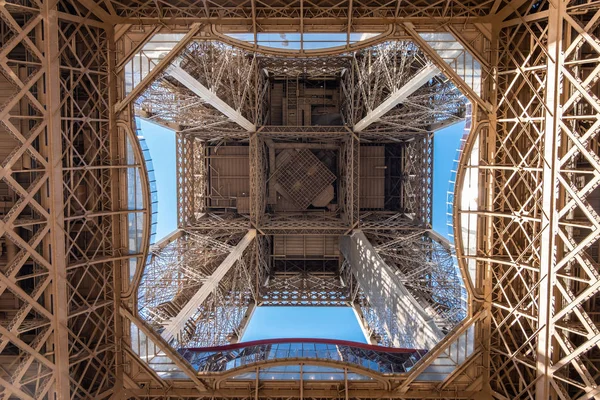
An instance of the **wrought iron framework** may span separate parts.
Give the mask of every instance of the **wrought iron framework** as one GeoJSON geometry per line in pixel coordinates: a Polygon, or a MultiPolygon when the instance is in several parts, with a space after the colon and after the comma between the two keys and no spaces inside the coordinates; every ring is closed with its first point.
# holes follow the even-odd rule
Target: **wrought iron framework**
{"type": "MultiPolygon", "coordinates": [[[[0,3],[0,142],[0,192],[2,207],[0,271],[0,394],[5,398],[239,398],[428,398],[571,399],[599,397],[599,211],[596,192],[600,179],[598,151],[599,5],[592,0],[382,1],[317,1],[173,2],[151,3],[134,0],[31,0],[0,3]],[[189,261],[208,243],[228,251],[232,238],[263,223],[265,188],[266,150],[258,144],[261,133],[250,133],[215,112],[215,106],[199,100],[166,73],[166,66],[210,44],[232,63],[215,63],[233,83],[214,90],[222,100],[260,128],[265,122],[267,79],[258,69],[258,42],[235,54],[231,45],[218,44],[226,33],[236,31],[257,36],[264,32],[344,32],[349,42],[337,49],[301,50],[293,58],[344,55],[355,65],[343,77],[345,92],[354,102],[344,108],[348,126],[344,159],[354,158],[352,173],[344,175],[346,217],[306,222],[291,215],[269,221],[274,233],[306,228],[343,236],[359,226],[391,264],[405,255],[387,245],[414,232],[426,258],[444,257],[448,254],[423,236],[430,223],[430,203],[413,207],[417,222],[402,214],[359,210],[356,156],[360,140],[404,141],[407,129],[426,144],[410,151],[431,158],[430,129],[464,116],[462,93],[473,106],[473,128],[460,162],[454,211],[456,251],[470,299],[466,318],[405,374],[366,381],[348,381],[348,366],[340,365],[346,377],[330,385],[302,380],[290,385],[262,380],[248,381],[199,375],[155,330],[161,319],[144,321],[137,307],[159,308],[158,292],[136,295],[153,278],[157,288],[172,280],[189,285],[189,261]],[[444,75],[417,91],[364,133],[351,132],[351,126],[377,105],[378,99],[367,108],[364,94],[352,92],[355,85],[363,77],[361,49],[350,44],[351,32],[383,33],[369,44],[408,39],[422,53],[417,60],[434,64],[444,75]],[[178,130],[179,226],[186,228],[147,260],[151,213],[145,166],[135,135],[134,110],[178,130]],[[229,140],[247,141],[253,150],[253,211],[248,216],[205,213],[204,164],[201,150],[209,140],[216,146],[229,140]],[[463,56],[467,54],[480,65],[481,86],[476,88],[459,56],[448,56],[435,38],[424,33],[451,34],[463,56]],[[162,57],[144,56],[143,50],[156,34],[179,35],[162,57]],[[140,56],[148,65],[135,85],[127,86],[128,61],[140,56]],[[416,114],[430,126],[419,136],[406,113],[416,114]],[[175,260],[180,276],[168,279],[161,268],[175,260]],[[188,255],[179,244],[197,239],[196,247],[188,255]],[[443,361],[454,365],[440,380],[443,361]],[[140,196],[127,191],[137,181],[140,196]]],[[[239,337],[271,269],[269,233],[257,237],[214,291],[197,316],[194,334],[179,337],[182,343],[223,343],[229,334],[239,337]]],[[[411,165],[420,183],[430,175],[430,163],[416,157],[411,165]]],[[[376,327],[370,308],[354,289],[351,300],[376,327]]],[[[269,132],[283,141],[303,130],[283,126],[269,132]]],[[[339,140],[339,132],[311,129],[325,140],[339,140]]],[[[196,79],[206,86],[218,75],[197,73],[196,79]]],[[[374,73],[389,71],[388,62],[374,73]]],[[[268,367],[256,366],[256,377],[268,367]]]]}

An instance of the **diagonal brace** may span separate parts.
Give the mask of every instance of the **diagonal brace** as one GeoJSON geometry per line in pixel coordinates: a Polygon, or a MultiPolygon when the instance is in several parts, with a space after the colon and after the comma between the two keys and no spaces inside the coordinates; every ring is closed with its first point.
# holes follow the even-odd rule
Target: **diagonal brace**
{"type": "Polygon", "coordinates": [[[342,236],[340,240],[340,250],[349,263],[353,274],[359,283],[373,309],[379,318],[384,324],[384,328],[393,342],[395,347],[406,347],[431,350],[442,339],[444,335],[432,319],[399,279],[394,272],[377,253],[362,231],[356,229],[351,236],[342,236]],[[393,321],[388,321],[395,326],[387,324],[388,316],[392,316],[393,321]]]}
{"type": "Polygon", "coordinates": [[[236,123],[249,132],[254,132],[256,129],[255,125],[244,117],[240,112],[234,109],[221,99],[212,91],[204,86],[199,81],[189,74],[179,66],[172,65],[167,69],[167,73],[177,80],[209,104],[229,118],[232,121],[236,123]]]}
{"type": "Polygon", "coordinates": [[[231,252],[213,273],[203,284],[187,303],[171,321],[166,325],[164,330],[160,336],[168,342],[177,334],[182,330],[187,321],[196,311],[200,305],[202,305],[209,295],[218,285],[221,280],[227,273],[235,263],[236,261],[240,259],[244,251],[256,236],[256,230],[249,230],[247,233],[231,252]]]}
{"type": "Polygon", "coordinates": [[[411,95],[434,77],[440,73],[440,71],[434,64],[429,64],[420,71],[405,84],[400,88],[396,90],[382,103],[373,110],[372,110],[354,126],[354,132],[360,132],[366,129],[368,126],[377,121],[384,115],[399,104],[403,102],[411,95]]]}

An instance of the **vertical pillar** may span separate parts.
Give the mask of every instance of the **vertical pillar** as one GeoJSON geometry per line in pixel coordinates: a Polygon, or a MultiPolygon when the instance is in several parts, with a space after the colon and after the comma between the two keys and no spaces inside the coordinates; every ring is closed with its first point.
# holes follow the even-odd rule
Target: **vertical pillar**
{"type": "Polygon", "coordinates": [[[46,124],[47,144],[45,150],[48,161],[49,176],[47,196],[45,205],[49,210],[49,219],[50,233],[48,250],[52,267],[52,297],[54,341],[55,383],[54,391],[57,399],[70,399],[68,332],[68,307],[67,284],[66,253],[64,226],[64,214],[62,156],[60,61],[59,52],[59,24],[55,1],[47,0],[43,2],[42,10],[44,23],[44,59],[46,94],[45,102],[46,108],[45,120],[46,124]]]}
{"type": "Polygon", "coordinates": [[[560,96],[560,67],[562,60],[562,35],[563,15],[565,11],[565,1],[559,0],[549,3],[546,78],[545,96],[544,101],[546,105],[543,136],[542,207],[540,226],[541,230],[539,264],[538,327],[539,331],[536,349],[537,358],[536,363],[537,373],[536,392],[536,399],[541,400],[556,398],[551,392],[550,383],[551,345],[553,333],[552,319],[553,309],[553,275],[556,262],[555,247],[558,228],[556,189],[558,184],[557,179],[557,174],[559,166],[558,153],[559,122],[561,117],[560,96]]]}
{"type": "MultiPolygon", "coordinates": [[[[123,366],[124,362],[122,341],[123,337],[123,319],[120,312],[121,296],[123,289],[122,277],[129,275],[122,270],[128,267],[129,260],[117,258],[113,262],[113,273],[114,297],[113,302],[114,312],[115,356],[115,380],[113,392],[113,397],[117,399],[121,398],[124,390],[123,378],[124,372],[123,366]]],[[[109,92],[109,106],[110,156],[112,165],[119,165],[122,158],[120,152],[120,144],[126,140],[120,137],[115,109],[118,97],[117,88],[117,80],[123,75],[117,74],[116,61],[116,45],[113,26],[107,29],[108,55],[108,68],[110,72],[108,76],[109,92]]],[[[124,171],[113,167],[110,171],[111,190],[111,202],[113,210],[127,209],[127,198],[122,199],[120,195],[121,181],[124,171]]],[[[121,238],[122,227],[121,221],[129,216],[116,213],[111,218],[112,230],[112,242],[120,248],[127,248],[127,238],[121,238]]],[[[144,218],[151,218],[151,214],[147,213],[144,218]]]]}
{"type": "Polygon", "coordinates": [[[255,372],[255,393],[254,400],[259,400],[259,387],[260,383],[259,379],[260,373],[260,367],[256,367],[255,372]]]}
{"type": "Polygon", "coordinates": [[[345,400],[349,400],[348,380],[348,368],[344,368],[344,398],[345,400]]]}
{"type": "MultiPolygon", "coordinates": [[[[500,24],[497,20],[491,27],[490,52],[490,64],[492,68],[488,71],[492,76],[486,80],[482,86],[482,94],[484,99],[492,104],[492,111],[481,110],[477,104],[471,104],[471,135],[477,134],[480,145],[479,156],[480,160],[487,160],[488,164],[493,166],[496,162],[494,157],[496,151],[498,96],[497,74],[500,30],[500,24]],[[486,116],[489,122],[486,130],[484,126],[486,116]],[[480,122],[480,115],[484,120],[480,122]]],[[[490,351],[492,343],[491,337],[492,327],[492,265],[490,261],[482,262],[478,261],[475,276],[473,276],[475,287],[480,287],[483,292],[483,300],[480,306],[487,310],[485,317],[481,319],[480,329],[481,341],[483,349],[482,356],[482,366],[481,370],[483,391],[491,391],[490,366],[491,362],[490,351]]],[[[495,178],[493,170],[481,170],[478,177],[479,187],[478,195],[479,201],[478,206],[489,212],[493,210],[495,178]]],[[[476,246],[478,255],[488,255],[492,252],[494,239],[494,219],[489,216],[480,216],[476,224],[478,230],[486,233],[478,236],[476,246]]],[[[466,160],[471,155],[466,153],[461,156],[466,160]]],[[[455,213],[455,218],[459,218],[455,213]]]]}
{"type": "Polygon", "coordinates": [[[304,387],[303,380],[304,382],[303,369],[303,365],[304,364],[300,363],[300,367],[299,376],[300,376],[299,383],[299,399],[302,400],[304,397],[304,387]]]}

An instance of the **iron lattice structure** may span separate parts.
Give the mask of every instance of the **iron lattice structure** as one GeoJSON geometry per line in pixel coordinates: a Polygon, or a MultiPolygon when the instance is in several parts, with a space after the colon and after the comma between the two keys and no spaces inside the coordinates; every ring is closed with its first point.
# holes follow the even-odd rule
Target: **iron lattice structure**
{"type": "MultiPolygon", "coordinates": [[[[593,1],[547,0],[306,2],[140,2],[136,0],[7,1],[0,5],[0,149],[1,243],[0,268],[0,392],[5,399],[82,398],[292,398],[430,398],[569,399],[598,397],[599,296],[597,187],[600,181],[598,150],[599,5],[593,1]],[[465,116],[465,99],[472,104],[472,126],[457,173],[454,218],[456,252],[467,295],[466,317],[405,374],[393,376],[370,375],[373,381],[347,380],[348,371],[367,373],[350,364],[336,364],[347,377],[327,384],[305,380],[289,383],[258,379],[267,365],[252,365],[256,380],[237,381],[231,376],[199,375],[171,346],[178,343],[200,344],[239,340],[255,305],[268,295],[269,274],[275,270],[271,237],[297,232],[303,235],[344,235],[360,230],[418,299],[431,306],[452,290],[453,285],[420,286],[432,270],[408,268],[404,258],[422,257],[442,277],[456,276],[439,241],[426,235],[431,223],[431,195],[431,176],[431,131],[465,116]],[[270,212],[270,147],[285,144],[337,146],[345,167],[339,169],[338,208],[317,216],[270,212]],[[346,99],[340,106],[343,127],[263,127],[271,117],[269,61],[288,59],[301,68],[320,57],[330,66],[346,99]],[[134,112],[178,130],[179,225],[183,230],[160,243],[148,260],[151,214],[147,173],[135,133],[134,112]],[[398,143],[398,151],[408,154],[401,173],[406,182],[402,211],[360,209],[360,146],[379,142],[398,143]],[[248,143],[250,199],[247,213],[210,209],[210,151],[233,142],[248,143]],[[347,42],[331,49],[263,49],[259,39],[264,32],[344,32],[347,42]],[[197,308],[159,313],[179,298],[188,303],[205,295],[197,308]],[[408,76],[428,78],[428,72],[436,75],[403,98],[408,76]],[[226,35],[235,31],[253,35],[254,42],[242,42],[226,35]],[[440,379],[440,360],[452,360],[453,369],[440,379]],[[364,41],[351,42],[351,33],[380,33],[364,41]],[[388,108],[378,108],[389,99],[403,100],[388,108]],[[185,316],[186,335],[175,317],[185,316]],[[207,279],[225,271],[218,281],[207,279]]],[[[385,344],[391,331],[373,299],[353,280],[346,261],[324,284],[355,309],[366,331],[385,344]]],[[[457,322],[457,314],[447,313],[447,302],[432,307],[448,321],[457,322]]]]}
{"type": "MultiPolygon", "coordinates": [[[[239,232],[223,231],[219,233],[214,231],[209,235],[196,231],[183,234],[151,257],[138,290],[138,313],[150,324],[158,326],[175,316],[204,282],[214,271],[232,249],[241,236],[239,232]]],[[[253,260],[239,259],[235,268],[223,278],[202,305],[186,323],[185,333],[178,338],[178,346],[187,346],[198,347],[215,345],[227,342],[226,334],[234,334],[249,304],[256,299],[251,271],[253,260]]]]}

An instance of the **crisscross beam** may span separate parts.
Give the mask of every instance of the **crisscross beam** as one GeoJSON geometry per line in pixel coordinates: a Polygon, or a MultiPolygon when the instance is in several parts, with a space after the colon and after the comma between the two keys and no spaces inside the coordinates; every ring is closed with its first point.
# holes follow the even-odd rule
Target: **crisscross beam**
{"type": "Polygon", "coordinates": [[[169,341],[182,330],[184,325],[202,303],[206,300],[209,295],[218,285],[221,280],[236,262],[241,258],[244,251],[256,236],[256,230],[249,230],[239,243],[231,251],[225,259],[212,274],[206,279],[202,285],[173,319],[167,323],[164,330],[161,334],[162,338],[169,341]]]}
{"type": "Polygon", "coordinates": [[[431,64],[425,67],[420,71],[404,85],[389,96],[385,101],[370,112],[354,126],[354,132],[361,132],[373,123],[377,121],[385,114],[395,107],[403,102],[425,84],[439,74],[441,72],[435,65],[431,64]]]}
{"type": "Polygon", "coordinates": [[[346,259],[350,264],[352,272],[363,289],[369,302],[375,309],[381,320],[386,321],[388,312],[392,314],[393,322],[387,323],[385,329],[396,347],[407,347],[423,349],[432,349],[444,336],[433,320],[407,289],[399,280],[392,270],[377,253],[362,231],[356,231],[350,236],[343,236],[340,241],[340,248],[346,259]]]}

